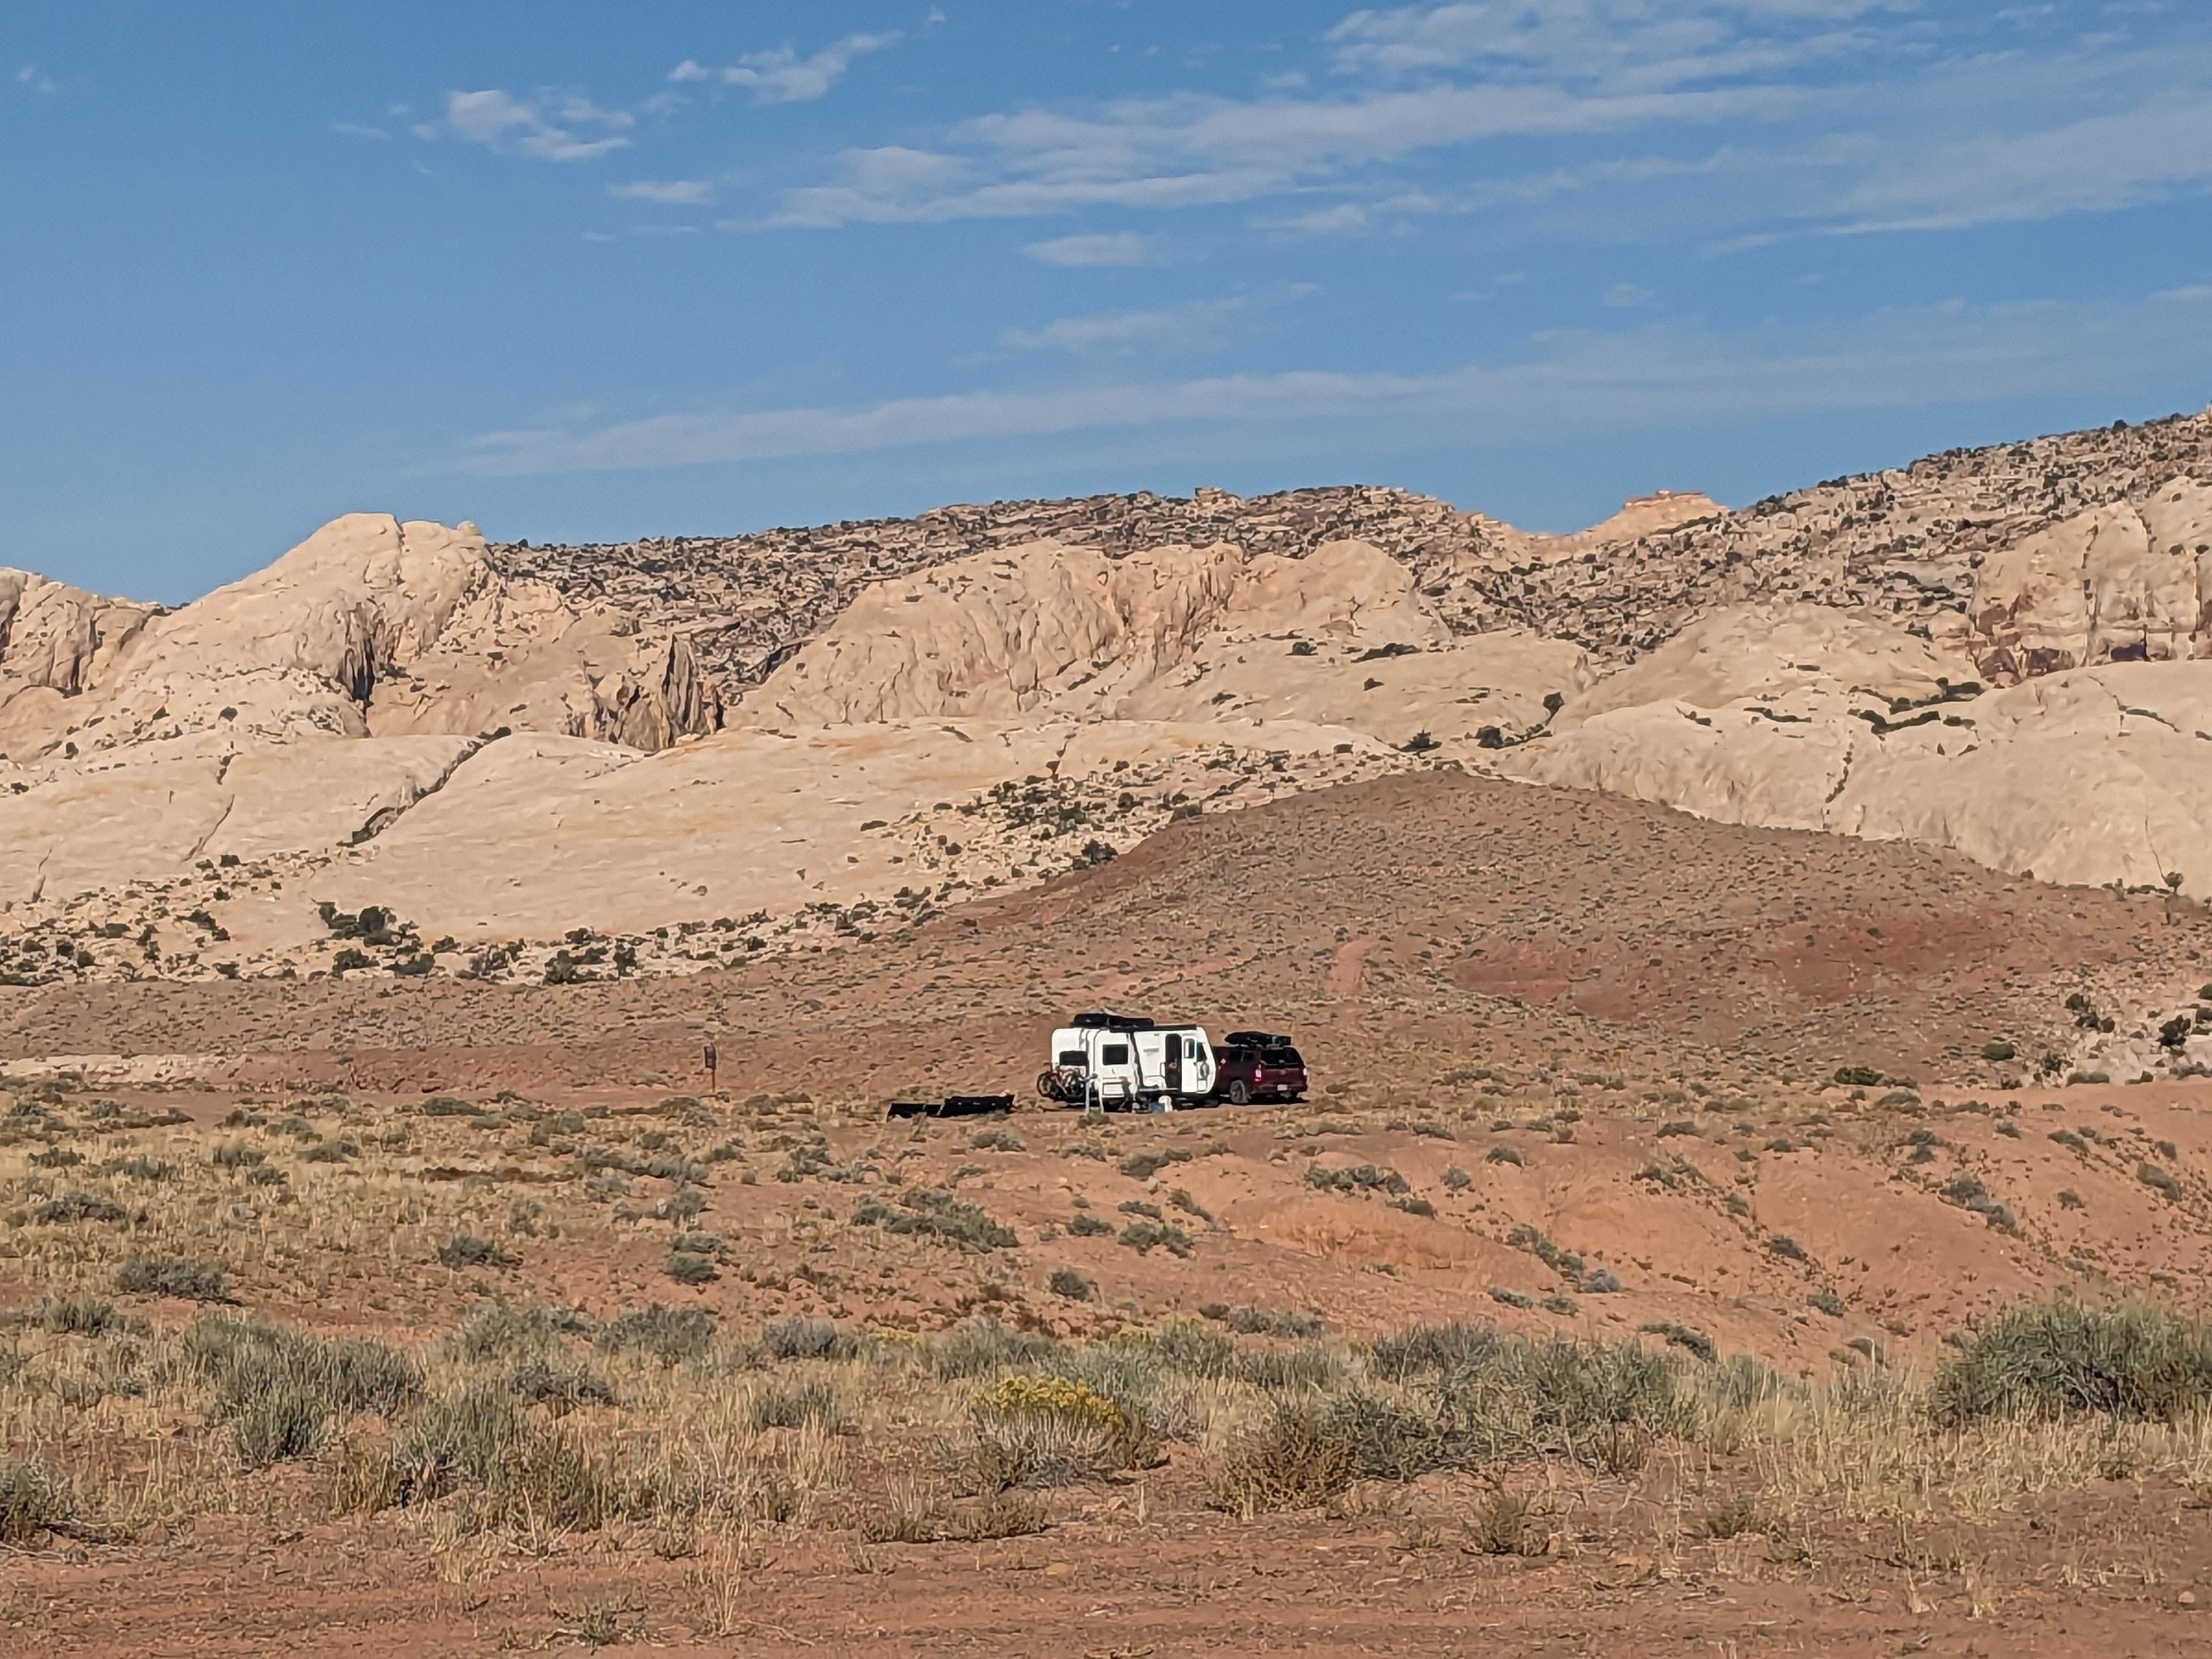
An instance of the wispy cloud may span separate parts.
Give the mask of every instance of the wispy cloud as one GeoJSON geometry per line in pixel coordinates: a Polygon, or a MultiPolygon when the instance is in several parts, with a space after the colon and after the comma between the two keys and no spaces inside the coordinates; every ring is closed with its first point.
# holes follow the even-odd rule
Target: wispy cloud
{"type": "Polygon", "coordinates": [[[1492,138],[1604,135],[1656,125],[1776,119],[1805,106],[1808,93],[1779,85],[1593,96],[1543,86],[1440,85],[1343,98],[1241,100],[1203,95],[1119,102],[1087,114],[1037,109],[978,118],[955,129],[941,149],[849,150],[837,159],[835,180],[786,192],[765,228],[810,228],[1044,215],[1097,205],[1142,210],[1244,203],[1351,170],[1492,138]]]}
{"type": "Polygon", "coordinates": [[[1294,215],[1255,217],[1252,227],[1282,238],[1302,239],[1363,234],[1373,228],[1376,220],[1366,206],[1357,203],[1341,203],[1332,206],[1314,208],[1294,215]]]}
{"type": "Polygon", "coordinates": [[[670,180],[666,181],[636,181],[608,185],[608,194],[616,199],[665,205],[702,205],[711,201],[714,191],[711,183],[702,180],[670,180]]]}
{"type": "Polygon", "coordinates": [[[1892,156],[1838,198],[1826,213],[1847,231],[1949,230],[1985,224],[2040,220],[2070,212],[2106,210],[2212,187],[2212,92],[2189,89],[2158,94],[2131,108],[2028,131],[1971,137],[1892,156]]]}
{"type": "Polygon", "coordinates": [[[564,162],[592,160],[627,146],[632,142],[624,131],[635,125],[635,118],[623,111],[604,109],[577,94],[540,94],[530,100],[520,99],[497,88],[476,91],[454,91],[447,96],[446,123],[455,136],[501,152],[546,161],[564,162]],[[582,132],[595,129],[599,136],[586,138],[582,132]]]}
{"type": "Polygon", "coordinates": [[[364,125],[343,121],[334,121],[330,124],[331,131],[342,136],[373,141],[390,139],[392,135],[386,130],[364,125]]]}
{"type": "Polygon", "coordinates": [[[13,78],[17,85],[40,94],[52,94],[58,91],[57,82],[33,64],[24,64],[19,68],[13,78]]]}
{"type": "MultiPolygon", "coordinates": [[[[1655,183],[1705,217],[1692,239],[1777,238],[1838,227],[1860,232],[1941,229],[2121,207],[2193,191],[2212,174],[2211,59],[2083,40],[2053,18],[1935,15],[1918,0],[1463,0],[1354,11],[1323,42],[1334,74],[1319,90],[1281,76],[1255,96],[1189,93],[987,112],[896,145],[845,149],[815,178],[726,222],[730,229],[811,228],[1070,215],[1096,209],[1152,213],[1253,204],[1248,225],[1275,237],[1354,234],[1397,228],[1424,214],[1478,212],[1655,183]],[[1704,180],[1719,172],[1775,173],[1772,184],[1724,191],[1704,180]],[[1814,188],[1779,175],[1806,167],[1830,172],[1814,188]],[[1695,156],[1696,135],[1717,129],[1724,137],[1695,156]],[[1632,154],[1604,153],[1632,134],[1632,154]]],[[[678,75],[706,80],[732,74],[687,63],[678,75]]]]}
{"type": "Polygon", "coordinates": [[[1240,321],[1320,292],[1313,284],[1291,284],[1267,294],[1237,295],[1188,301],[1159,307],[1107,312],[1061,319],[1034,329],[1008,328],[1000,337],[1002,344],[1018,349],[1058,349],[1078,353],[1169,343],[1197,349],[1225,345],[1232,328],[1240,321]]]}
{"type": "Polygon", "coordinates": [[[1159,252],[1153,239],[1133,232],[1076,234],[1025,245],[1021,251],[1025,257],[1044,264],[1065,267],[1133,267],[1159,263],[1159,252]]]}
{"type": "Polygon", "coordinates": [[[758,102],[806,102],[823,98],[858,57],[894,46],[903,38],[900,33],[854,33],[805,58],[789,46],[744,55],[735,64],[715,68],[687,59],[671,72],[670,80],[678,82],[716,82],[726,86],[749,88],[758,102]]]}
{"type": "Polygon", "coordinates": [[[2143,300],[2105,305],[2056,302],[1979,307],[1960,304],[1876,313],[1814,328],[1716,331],[1661,323],[1632,330],[1559,331],[1539,338],[1519,361],[1405,374],[1297,371],[1017,392],[988,391],[858,406],[672,414],[581,430],[556,426],[491,434],[475,441],[458,465],[465,472],[506,476],[644,469],[864,453],[971,440],[1206,423],[1313,422],[1364,434],[1380,422],[1410,422],[1425,442],[1522,442],[1596,432],[2066,395],[2127,394],[2189,354],[2212,352],[2212,311],[2143,300]]]}
{"type": "Polygon", "coordinates": [[[1626,88],[1682,84],[1768,71],[1869,46],[1875,37],[1850,32],[1846,26],[1871,14],[1915,11],[1912,0],[1467,0],[1460,3],[1357,11],[1328,33],[1339,72],[1395,76],[1470,66],[1526,71],[1626,88]]]}

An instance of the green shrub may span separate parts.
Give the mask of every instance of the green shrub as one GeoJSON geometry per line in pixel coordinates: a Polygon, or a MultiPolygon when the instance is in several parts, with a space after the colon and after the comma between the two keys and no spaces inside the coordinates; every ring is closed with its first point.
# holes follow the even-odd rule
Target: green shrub
{"type": "Polygon", "coordinates": [[[1340,1169],[1328,1169],[1318,1164],[1310,1165],[1305,1175],[1309,1184],[1322,1190],[1379,1192],[1393,1196],[1404,1194],[1410,1191],[1410,1183],[1395,1170],[1364,1164],[1340,1169]]]}
{"type": "Polygon", "coordinates": [[[1085,1384],[1058,1375],[1018,1373],[1005,1376],[979,1392],[971,1405],[971,1472],[987,1492],[1019,1486],[1054,1486],[1095,1478],[1148,1460],[1152,1451],[1149,1437],[1110,1401],[1085,1384]]]}
{"type": "Polygon", "coordinates": [[[143,1335],[151,1329],[147,1322],[118,1311],[112,1303],[94,1296],[43,1297],[12,1318],[55,1334],[99,1336],[112,1332],[143,1335]]]}
{"type": "Polygon", "coordinates": [[[862,1339],[844,1332],[829,1320],[803,1316],[790,1316],[764,1324],[759,1336],[763,1350],[773,1359],[782,1361],[806,1359],[840,1359],[850,1358],[862,1350],[862,1339]]]}
{"type": "Polygon", "coordinates": [[[249,1470],[258,1470],[280,1462],[307,1456],[319,1449],[324,1441],[329,1414],[323,1401],[309,1390],[295,1385],[282,1384],[260,1390],[238,1406],[228,1418],[234,1446],[242,1464],[249,1470]]]}
{"type": "Polygon", "coordinates": [[[1112,1224],[1098,1217],[1087,1212],[1077,1212],[1070,1221],[1066,1229],[1070,1234],[1076,1237],[1103,1236],[1112,1234],[1115,1230],[1112,1224]]]}
{"type": "Polygon", "coordinates": [[[1930,1408],[1939,1422],[1954,1425],[1994,1416],[2021,1416],[2048,1419],[2088,1413],[2128,1420],[2173,1421],[2212,1402],[2212,1327],[2148,1303],[2130,1302],[2097,1310],[2066,1300],[2017,1307],[2002,1315],[1989,1328],[1958,1338],[1930,1388],[1930,1408]]]}
{"type": "Polygon", "coordinates": [[[1423,1372],[1443,1372],[1488,1364],[1498,1352],[1504,1340],[1493,1327],[1475,1322],[1453,1322],[1444,1325],[1417,1324],[1377,1339],[1371,1348],[1370,1364],[1379,1376],[1401,1381],[1423,1372]]]}
{"type": "Polygon", "coordinates": [[[933,1340],[926,1352],[928,1368],[940,1379],[983,1376],[1018,1366],[1032,1366],[1059,1353],[1060,1345],[1049,1337],[1014,1330],[986,1316],[967,1320],[933,1340]]]}
{"type": "Polygon", "coordinates": [[[67,1537],[82,1535],[82,1524],[74,1493],[40,1456],[0,1453],[0,1547],[25,1548],[36,1545],[47,1534],[67,1537]]]}
{"type": "Polygon", "coordinates": [[[33,1206],[29,1217],[36,1225],[71,1224],[86,1222],[119,1224],[127,1219],[126,1212],[120,1206],[103,1197],[80,1191],[70,1191],[33,1206]]]}
{"type": "Polygon", "coordinates": [[[508,1374],[507,1389],[527,1404],[544,1406],[556,1418],[584,1405],[611,1405],[616,1402],[611,1386],[599,1374],[582,1365],[556,1365],[542,1359],[528,1361],[508,1374]]]}
{"type": "Polygon", "coordinates": [[[848,1425],[834,1389],[825,1381],[816,1379],[797,1383],[770,1382],[762,1388],[750,1401],[749,1423],[756,1431],[774,1428],[796,1429],[811,1424],[833,1433],[847,1431],[848,1425]]]}
{"type": "Polygon", "coordinates": [[[420,1365],[410,1356],[374,1339],[326,1339],[261,1319],[202,1316],[184,1332],[180,1346],[186,1365],[215,1389],[209,1415],[228,1426],[239,1459],[249,1470],[307,1455],[322,1446],[331,1419],[360,1411],[396,1417],[419,1398],[422,1381],[420,1365]]]}
{"type": "Polygon", "coordinates": [[[664,1260],[663,1271],[665,1276],[679,1285],[699,1285],[714,1281],[720,1276],[712,1260],[706,1255],[682,1250],[672,1250],[664,1260]]]}
{"type": "Polygon", "coordinates": [[[1641,1333],[1659,1335],[1670,1346],[1681,1348],[1700,1360],[1711,1363],[1717,1358],[1717,1350],[1711,1338],[1702,1332],[1670,1322],[1657,1321],[1640,1324],[1638,1328],[1641,1333]]]}
{"type": "Polygon", "coordinates": [[[446,1267],[459,1270],[481,1267],[509,1268],[520,1265],[520,1257],[494,1241],[465,1232],[452,1236],[436,1252],[436,1259],[446,1267]]]}
{"type": "Polygon", "coordinates": [[[1043,1504],[1031,1496],[1012,1492],[1001,1492],[989,1495],[970,1510],[952,1518],[951,1534],[964,1542],[1031,1535],[1045,1530],[1047,1523],[1043,1504]]]}
{"type": "Polygon", "coordinates": [[[121,1294],[164,1297],[204,1303],[222,1303],[232,1300],[228,1274],[211,1265],[184,1258],[133,1257],[119,1265],[115,1274],[115,1288],[121,1294]]]}
{"type": "Polygon", "coordinates": [[[1311,1339],[1320,1336],[1324,1327],[1322,1319],[1311,1314],[1290,1311],[1276,1311],[1246,1306],[1227,1309],[1220,1317],[1231,1329],[1240,1334],[1297,1339],[1311,1339]]]}
{"type": "Polygon", "coordinates": [[[1188,1257],[1193,1252],[1193,1243],[1186,1231],[1176,1224],[1139,1219],[1132,1222],[1122,1230],[1120,1242],[1145,1255],[1155,1247],[1164,1248],[1177,1257],[1188,1257]]]}
{"type": "Polygon", "coordinates": [[[951,1194],[935,1188],[899,1194],[896,1207],[872,1197],[863,1199],[853,1212],[854,1224],[876,1226],[887,1232],[934,1238],[967,1250],[981,1251],[1016,1246],[1020,1240],[1012,1229],[995,1220],[981,1207],[957,1200],[951,1194]]]}
{"type": "Polygon", "coordinates": [[[1081,1302],[1091,1300],[1096,1292],[1096,1285],[1076,1270],[1063,1267],[1054,1270],[1048,1279],[1048,1287],[1053,1293],[1068,1300],[1081,1302]]]}
{"type": "Polygon", "coordinates": [[[1180,1148],[1169,1148],[1157,1152],[1131,1154],[1121,1159],[1117,1167],[1121,1174],[1139,1180],[1148,1180],[1168,1164],[1191,1161],[1192,1154],[1180,1148]]]}
{"type": "Polygon", "coordinates": [[[518,1305],[501,1300],[485,1300],[471,1308],[453,1331],[440,1340],[435,1351],[442,1357],[473,1362],[538,1356],[557,1346],[563,1334],[586,1334],[586,1322],[569,1309],[550,1310],[538,1305],[518,1305]]]}
{"type": "Polygon", "coordinates": [[[676,1309],[653,1304],[611,1320],[596,1333],[596,1344],[608,1352],[635,1351],[647,1354],[666,1366],[704,1357],[711,1345],[716,1327],[713,1314],[702,1308],[676,1309]]]}
{"type": "Polygon", "coordinates": [[[2179,1202],[2183,1195],[2183,1188],[2179,1180],[2169,1172],[2153,1164],[2145,1162],[2139,1164],[2137,1176],[2142,1183],[2158,1191],[2170,1201],[2179,1202]]]}

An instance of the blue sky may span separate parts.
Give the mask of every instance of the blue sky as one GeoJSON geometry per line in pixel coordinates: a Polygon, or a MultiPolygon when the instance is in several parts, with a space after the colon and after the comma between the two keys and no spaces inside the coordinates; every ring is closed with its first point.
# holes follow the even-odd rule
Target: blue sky
{"type": "Polygon", "coordinates": [[[890,3],[117,3],[16,0],[0,29],[0,559],[106,590],[179,600],[261,564],[329,515],[356,508],[478,522],[494,537],[552,540],[744,531],[1009,495],[1364,481],[1404,485],[1534,528],[1571,529],[1652,487],[1704,488],[1731,502],[1944,447],[2204,406],[2212,380],[2212,8],[2197,0],[1480,0],[1358,10],[1305,0],[946,0],[890,3]]]}

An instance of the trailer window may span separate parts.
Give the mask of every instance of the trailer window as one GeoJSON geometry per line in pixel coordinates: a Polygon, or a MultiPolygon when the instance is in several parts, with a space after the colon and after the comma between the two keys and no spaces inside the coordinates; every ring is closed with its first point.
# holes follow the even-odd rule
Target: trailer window
{"type": "Polygon", "coordinates": [[[1061,1050],[1058,1054],[1057,1065],[1066,1067],[1084,1067],[1087,1063],[1087,1057],[1085,1051],[1079,1048],[1061,1050]]]}
{"type": "Polygon", "coordinates": [[[1100,1064],[1106,1066],[1121,1066],[1129,1063],[1130,1051],[1127,1043],[1103,1045],[1100,1052],[1100,1064]]]}

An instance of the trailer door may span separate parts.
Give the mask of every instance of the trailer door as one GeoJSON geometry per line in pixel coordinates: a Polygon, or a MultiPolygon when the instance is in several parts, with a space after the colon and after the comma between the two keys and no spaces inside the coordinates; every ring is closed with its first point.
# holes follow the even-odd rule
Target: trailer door
{"type": "Polygon", "coordinates": [[[1180,1033],[1169,1033],[1164,1039],[1164,1086],[1170,1092],[1179,1093],[1182,1091],[1183,1078],[1182,1055],[1183,1040],[1180,1033]]]}

